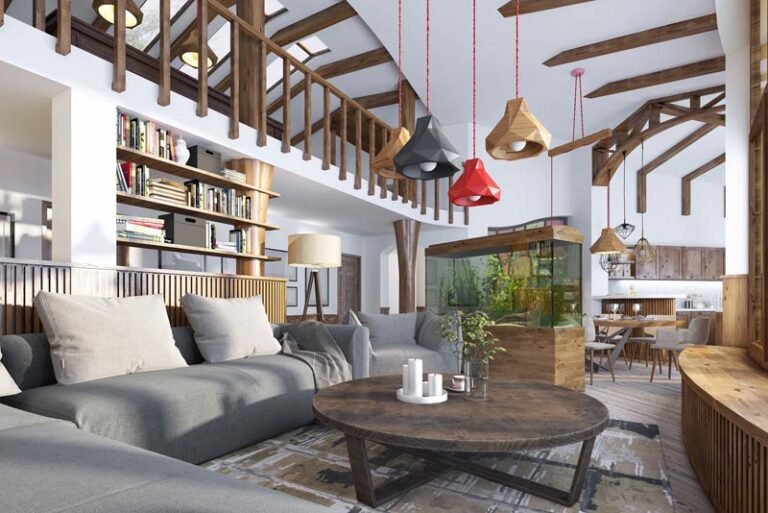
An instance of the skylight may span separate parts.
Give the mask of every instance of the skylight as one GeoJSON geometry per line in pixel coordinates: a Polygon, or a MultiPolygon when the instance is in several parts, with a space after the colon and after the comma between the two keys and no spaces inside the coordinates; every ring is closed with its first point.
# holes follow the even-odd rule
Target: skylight
{"type": "Polygon", "coordinates": [[[265,12],[266,16],[273,16],[286,9],[280,1],[276,0],[265,0],[265,12]]]}
{"type": "MultiPolygon", "coordinates": [[[[160,28],[160,16],[159,14],[160,0],[146,0],[140,8],[144,15],[142,23],[135,28],[126,30],[126,43],[131,46],[140,50],[145,50],[150,43],[158,36],[160,28]]],[[[179,11],[187,2],[187,0],[171,0],[170,7],[171,17],[175,16],[179,11]]]]}
{"type": "Polygon", "coordinates": [[[311,36],[304,39],[298,43],[307,53],[313,56],[329,51],[329,49],[318,36],[311,36]]]}

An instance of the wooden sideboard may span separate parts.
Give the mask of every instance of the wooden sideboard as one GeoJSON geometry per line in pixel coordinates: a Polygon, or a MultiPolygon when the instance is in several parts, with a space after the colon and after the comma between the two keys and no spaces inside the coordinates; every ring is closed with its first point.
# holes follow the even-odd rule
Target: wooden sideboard
{"type": "Polygon", "coordinates": [[[682,380],[682,420],[684,444],[693,468],[703,488],[718,513],[765,513],[768,509],[768,418],[765,413],[768,409],[768,374],[754,363],[743,348],[700,346],[683,351],[680,357],[682,380]]]}

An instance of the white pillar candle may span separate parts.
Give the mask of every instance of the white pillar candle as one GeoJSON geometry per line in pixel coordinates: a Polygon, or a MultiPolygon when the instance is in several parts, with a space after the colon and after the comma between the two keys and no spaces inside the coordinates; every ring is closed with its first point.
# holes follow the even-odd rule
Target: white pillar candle
{"type": "Polygon", "coordinates": [[[410,395],[409,376],[409,365],[404,363],[402,371],[402,389],[404,395],[410,395]]]}
{"type": "Polygon", "coordinates": [[[416,396],[423,396],[423,363],[421,359],[408,359],[409,375],[409,395],[416,396]]]}
{"type": "Polygon", "coordinates": [[[443,383],[442,374],[431,374],[432,379],[430,381],[430,396],[436,397],[442,395],[443,391],[443,383]]]}

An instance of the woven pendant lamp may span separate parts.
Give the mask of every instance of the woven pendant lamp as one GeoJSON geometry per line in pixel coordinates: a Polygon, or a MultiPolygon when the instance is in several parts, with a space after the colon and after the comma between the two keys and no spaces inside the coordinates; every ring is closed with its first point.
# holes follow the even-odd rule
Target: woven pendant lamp
{"type": "Polygon", "coordinates": [[[519,56],[519,0],[516,0],[516,6],[515,25],[516,29],[515,62],[516,77],[515,86],[515,99],[508,101],[503,116],[486,138],[486,150],[494,159],[511,161],[533,157],[549,149],[552,137],[550,133],[532,113],[525,99],[520,96],[519,79],[520,75],[519,56]]]}
{"type": "Polygon", "coordinates": [[[425,65],[426,77],[426,105],[427,115],[418,119],[411,138],[395,157],[394,161],[397,172],[407,178],[418,180],[432,180],[449,177],[459,171],[461,163],[460,155],[442,131],[441,124],[431,115],[430,100],[430,1],[426,0],[426,61],[425,65]]]}
{"type": "MultiPolygon", "coordinates": [[[[111,24],[115,23],[116,0],[94,0],[91,7],[96,11],[99,16],[111,24]]],[[[126,28],[133,28],[141,24],[143,20],[143,13],[133,0],[126,0],[125,4],[126,8],[125,18],[126,28]]]]}
{"type": "Polygon", "coordinates": [[[596,255],[618,255],[624,252],[626,248],[615,232],[610,226],[610,182],[607,187],[607,226],[602,229],[600,236],[591,247],[590,252],[596,255]]]}
{"type": "Polygon", "coordinates": [[[404,180],[406,177],[396,171],[394,161],[395,156],[402,150],[411,137],[409,130],[403,127],[402,110],[403,81],[402,62],[403,37],[402,32],[402,0],[398,0],[398,74],[399,72],[398,89],[399,127],[392,130],[389,134],[388,142],[374,158],[371,164],[374,172],[386,178],[396,180],[404,180]]]}

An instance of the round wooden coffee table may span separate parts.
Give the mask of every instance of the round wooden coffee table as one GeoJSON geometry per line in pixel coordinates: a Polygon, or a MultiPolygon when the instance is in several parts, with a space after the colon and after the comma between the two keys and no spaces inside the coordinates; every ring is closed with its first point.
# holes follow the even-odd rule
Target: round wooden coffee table
{"type": "Polygon", "coordinates": [[[433,479],[441,472],[453,468],[571,507],[580,496],[596,436],[605,429],[609,421],[608,409],[600,402],[584,394],[553,385],[523,381],[490,380],[488,401],[472,401],[459,394],[450,395],[446,403],[428,406],[407,404],[396,400],[395,392],[402,382],[400,376],[385,376],[347,382],[323,390],[315,396],[313,403],[314,412],[319,421],[344,433],[346,440],[357,497],[361,503],[374,507],[433,479]],[[571,488],[566,491],[500,472],[472,461],[472,456],[481,453],[501,453],[566,445],[572,443],[582,444],[571,488]],[[366,441],[394,447],[429,461],[424,469],[374,488],[367,456],[366,441]]]}

